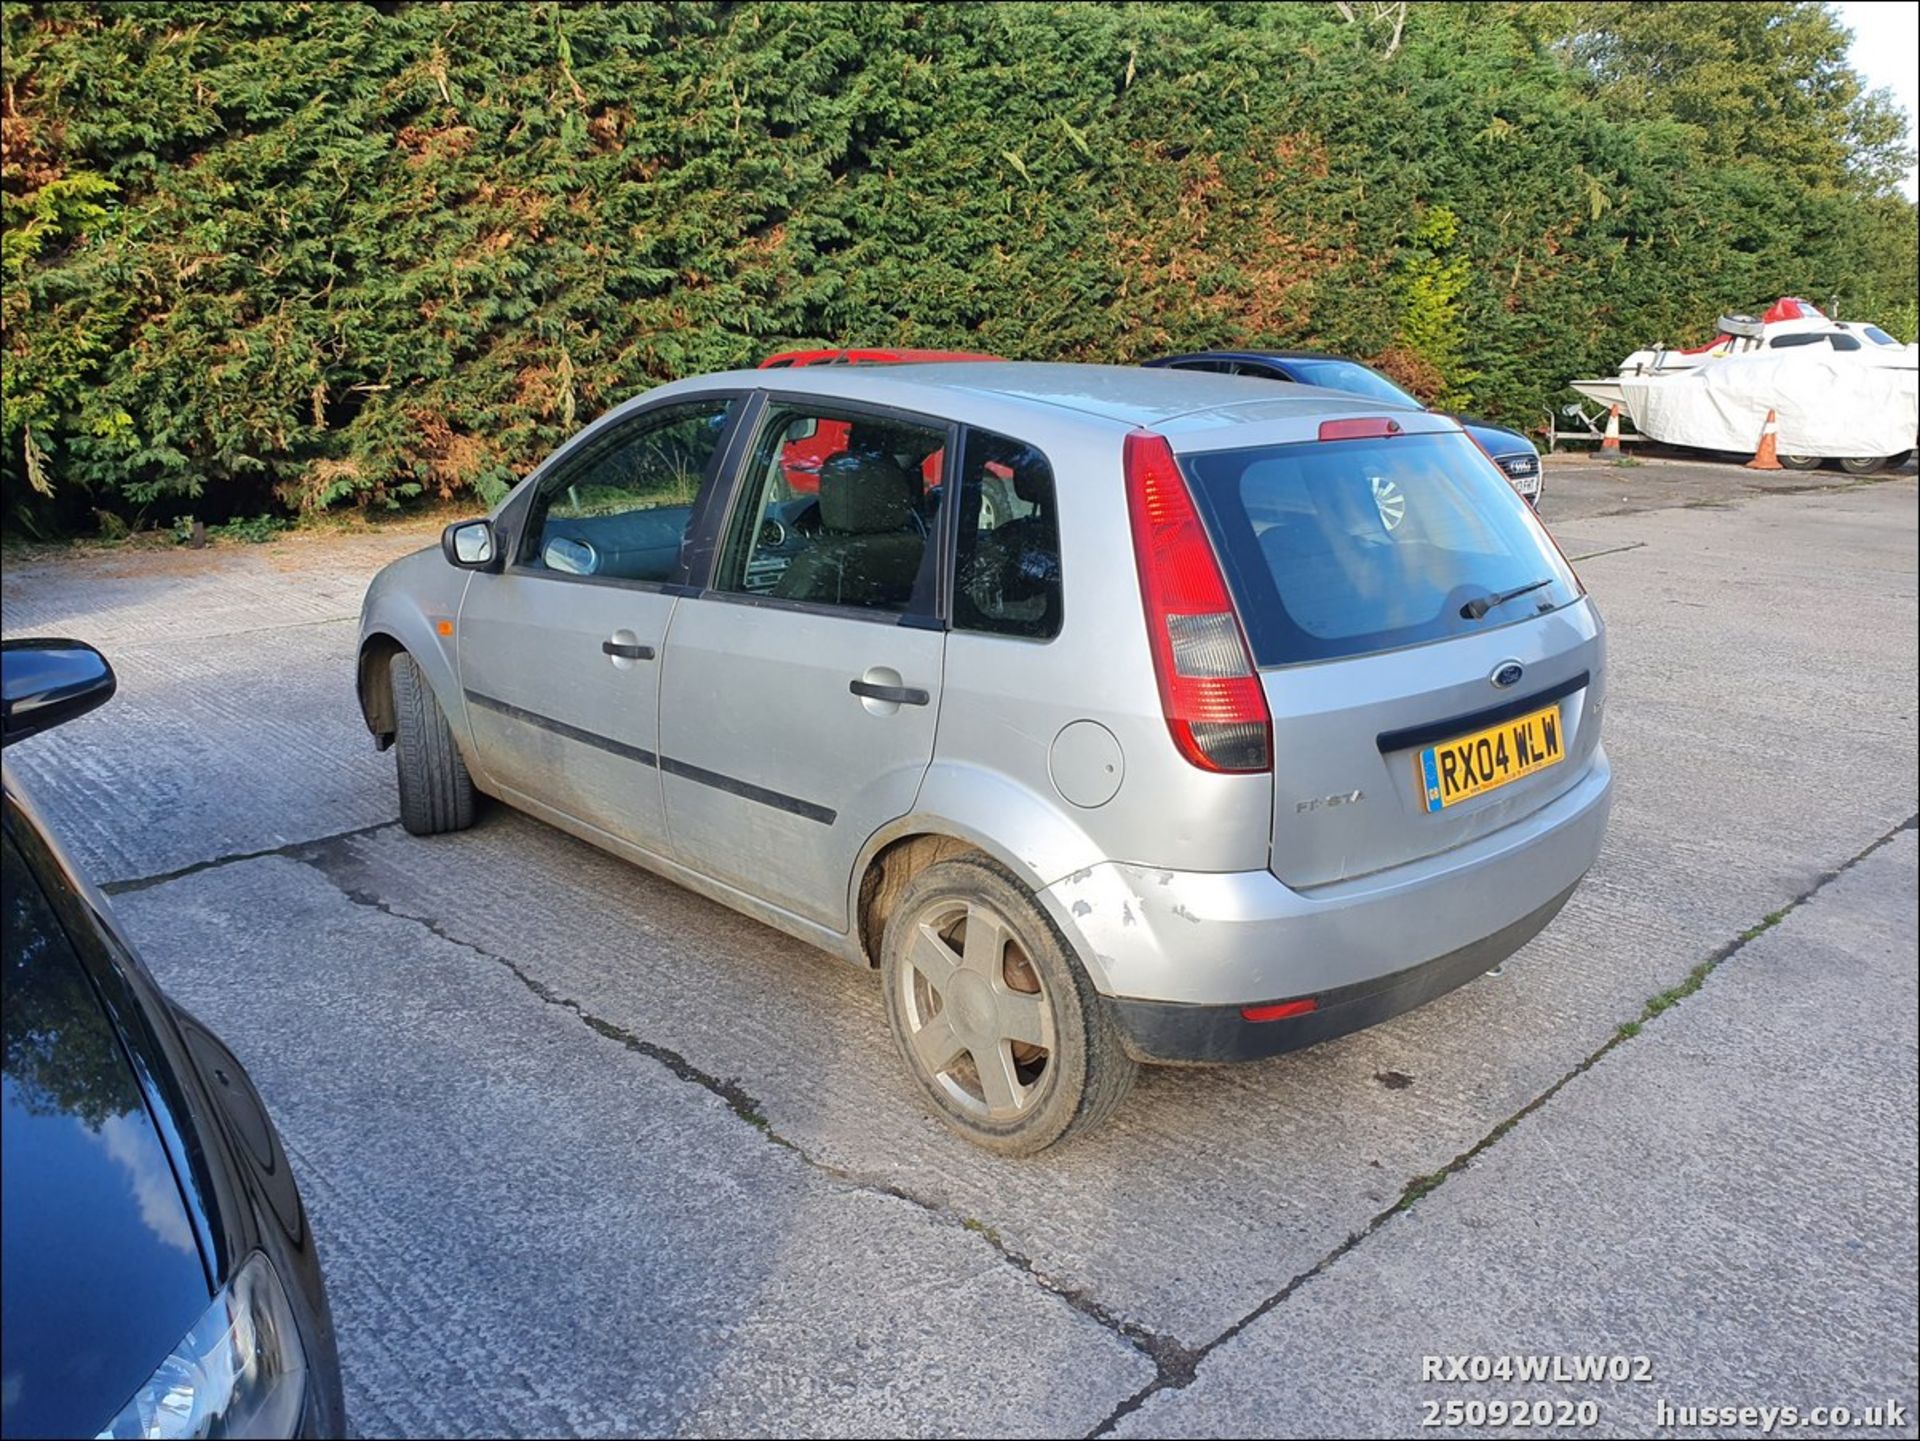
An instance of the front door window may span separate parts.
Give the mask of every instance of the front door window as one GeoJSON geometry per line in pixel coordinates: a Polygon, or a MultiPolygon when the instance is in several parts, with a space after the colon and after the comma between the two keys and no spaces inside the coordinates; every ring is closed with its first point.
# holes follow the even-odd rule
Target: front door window
{"type": "Polygon", "coordinates": [[[569,458],[539,485],[521,544],[519,564],[553,573],[660,583],[672,578],[701,485],[719,449],[734,402],[718,399],[672,407],[619,427],[579,455],[569,458]]]}

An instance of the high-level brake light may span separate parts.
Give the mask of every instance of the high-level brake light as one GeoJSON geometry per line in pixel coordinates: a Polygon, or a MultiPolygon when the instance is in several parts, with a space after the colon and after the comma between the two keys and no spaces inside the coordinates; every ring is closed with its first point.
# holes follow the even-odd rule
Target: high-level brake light
{"type": "Polygon", "coordinates": [[[1402,428],[1398,421],[1385,417],[1361,417],[1325,420],[1318,429],[1318,440],[1323,441],[1385,437],[1401,433],[1402,428]]]}

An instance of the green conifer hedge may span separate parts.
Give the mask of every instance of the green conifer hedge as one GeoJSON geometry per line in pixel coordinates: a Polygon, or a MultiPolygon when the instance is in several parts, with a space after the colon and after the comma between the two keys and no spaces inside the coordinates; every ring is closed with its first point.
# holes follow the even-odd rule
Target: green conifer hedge
{"type": "Polygon", "coordinates": [[[90,529],[94,512],[163,522],[190,506],[207,518],[470,493],[490,501],[578,424],[646,385],[804,343],[957,346],[1022,358],[1130,361],[1178,347],[1312,345],[1375,359],[1434,398],[1512,423],[1535,425],[1574,375],[1607,371],[1635,345],[1702,337],[1718,314],[1790,293],[1911,330],[1916,283],[1914,206],[1893,192],[1905,127],[1845,66],[1845,33],[1821,5],[1415,5],[1397,48],[1369,5],[1285,4],[10,4],[4,12],[4,428],[0,472],[10,527],[90,529]]]}

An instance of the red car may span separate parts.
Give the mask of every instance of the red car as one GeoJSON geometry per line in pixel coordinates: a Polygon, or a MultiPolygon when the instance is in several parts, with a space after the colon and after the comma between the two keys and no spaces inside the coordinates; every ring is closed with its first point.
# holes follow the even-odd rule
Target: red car
{"type": "MultiPolygon", "coordinates": [[[[820,365],[862,365],[965,361],[994,361],[1003,357],[977,352],[892,348],[838,348],[777,353],[763,360],[757,368],[779,368],[820,365]]],[[[850,427],[844,422],[823,421],[812,436],[789,442],[783,449],[781,462],[791,491],[796,494],[817,494],[819,467],[829,458],[848,449],[850,427]]],[[[944,453],[936,451],[921,466],[927,488],[938,485],[944,453]]]]}
{"type": "Polygon", "coordinates": [[[757,368],[781,368],[795,366],[834,364],[883,364],[952,361],[990,361],[1005,359],[988,353],[904,348],[838,348],[807,351],[794,351],[778,353],[763,360],[757,368]]]}

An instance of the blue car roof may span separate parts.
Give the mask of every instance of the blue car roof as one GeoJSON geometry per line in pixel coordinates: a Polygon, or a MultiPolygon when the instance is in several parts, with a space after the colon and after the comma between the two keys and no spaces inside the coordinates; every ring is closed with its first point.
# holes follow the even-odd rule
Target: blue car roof
{"type": "Polygon", "coordinates": [[[1163,366],[1176,361],[1198,359],[1244,360],[1253,362],[1297,360],[1330,360],[1362,365],[1367,364],[1352,357],[1332,352],[1305,350],[1210,350],[1199,352],[1187,352],[1158,358],[1143,363],[1152,366],[1163,366]]]}
{"type": "MultiPolygon", "coordinates": [[[[1332,352],[1292,349],[1266,350],[1214,350],[1180,353],[1155,358],[1141,363],[1150,367],[1166,367],[1177,362],[1204,359],[1253,362],[1285,362],[1293,360],[1315,360],[1336,361],[1359,365],[1371,371],[1374,367],[1352,357],[1332,352]]],[[[1461,415],[1455,415],[1462,425],[1490,454],[1500,454],[1523,449],[1537,453],[1532,441],[1521,431],[1461,415]]]]}

